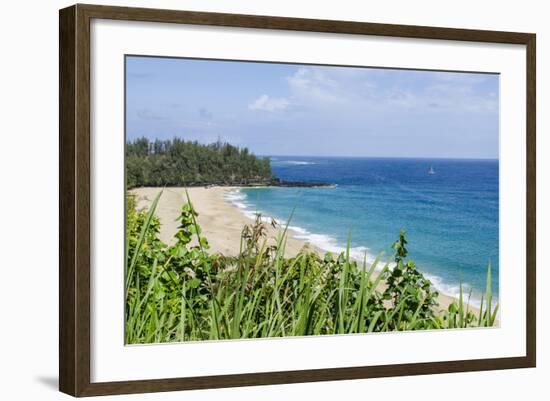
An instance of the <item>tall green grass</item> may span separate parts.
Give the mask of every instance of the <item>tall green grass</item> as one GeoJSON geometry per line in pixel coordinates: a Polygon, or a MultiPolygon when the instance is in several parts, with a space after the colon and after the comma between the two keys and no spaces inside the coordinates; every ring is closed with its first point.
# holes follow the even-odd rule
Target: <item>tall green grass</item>
{"type": "Polygon", "coordinates": [[[258,215],[255,222],[243,228],[238,256],[231,257],[213,253],[197,222],[197,213],[190,199],[182,207],[175,244],[168,246],[158,239],[160,223],[155,214],[160,192],[147,211],[136,211],[134,198],[129,194],[127,201],[126,308],[125,340],[127,344],[157,343],[162,342],[295,336],[494,326],[497,319],[498,303],[493,307],[490,264],[488,268],[486,293],[477,312],[469,304],[469,295],[465,301],[461,288],[459,299],[443,311],[437,303],[438,295],[431,284],[407,257],[406,239],[403,231],[393,246],[395,254],[391,264],[377,259],[371,265],[351,259],[349,241],[346,251],[340,254],[328,253],[321,255],[306,247],[292,257],[286,257],[287,225],[281,229],[275,244],[268,244],[267,228],[258,215]]]}

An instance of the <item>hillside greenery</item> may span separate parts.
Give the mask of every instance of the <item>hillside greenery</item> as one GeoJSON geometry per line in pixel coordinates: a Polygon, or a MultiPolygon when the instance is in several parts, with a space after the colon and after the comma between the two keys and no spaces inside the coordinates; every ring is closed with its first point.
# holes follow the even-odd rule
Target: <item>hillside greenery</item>
{"type": "Polygon", "coordinates": [[[151,141],[146,138],[141,138],[126,143],[126,172],[127,188],[146,186],[194,186],[210,184],[221,185],[248,185],[269,183],[272,179],[270,159],[257,157],[246,148],[241,148],[219,141],[207,145],[192,141],[187,141],[177,138],[170,140],[157,140],[151,141]]]}
{"type": "Polygon", "coordinates": [[[491,286],[491,267],[488,267],[486,292],[477,311],[469,306],[469,295],[465,300],[461,289],[459,299],[443,311],[438,304],[438,295],[429,281],[409,258],[405,234],[402,230],[393,246],[395,253],[391,261],[383,262],[379,258],[371,266],[349,258],[349,242],[346,252],[319,254],[307,247],[291,257],[285,256],[286,227],[281,227],[275,245],[268,245],[266,226],[258,214],[256,221],[242,228],[239,256],[224,256],[210,251],[208,239],[203,236],[197,221],[197,213],[190,199],[182,206],[175,245],[166,245],[159,239],[160,223],[155,211],[161,192],[147,210],[137,210],[133,195],[127,196],[126,277],[125,285],[126,307],[125,343],[136,344],[185,341],[357,333],[494,326],[499,305],[493,305],[491,286]]]}

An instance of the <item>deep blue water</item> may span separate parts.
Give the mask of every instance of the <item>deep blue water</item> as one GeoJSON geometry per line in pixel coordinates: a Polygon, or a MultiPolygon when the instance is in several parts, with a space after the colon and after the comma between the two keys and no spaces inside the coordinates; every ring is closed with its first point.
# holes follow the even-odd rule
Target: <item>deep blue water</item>
{"type": "Polygon", "coordinates": [[[367,251],[370,259],[384,251],[386,261],[392,254],[391,245],[397,238],[401,228],[407,232],[409,257],[416,262],[418,268],[429,276],[440,290],[451,295],[457,294],[459,282],[472,288],[475,299],[484,290],[488,263],[492,264],[493,290],[498,293],[499,239],[499,160],[474,160],[355,158],[283,157],[273,156],[272,168],[275,175],[285,180],[319,181],[337,184],[336,188],[248,188],[233,196],[233,200],[248,211],[256,210],[280,220],[286,220],[295,208],[291,224],[294,236],[307,239],[326,250],[337,251],[344,249],[350,231],[354,255],[358,256],[367,251]],[[431,165],[436,174],[428,174],[431,165]]]}

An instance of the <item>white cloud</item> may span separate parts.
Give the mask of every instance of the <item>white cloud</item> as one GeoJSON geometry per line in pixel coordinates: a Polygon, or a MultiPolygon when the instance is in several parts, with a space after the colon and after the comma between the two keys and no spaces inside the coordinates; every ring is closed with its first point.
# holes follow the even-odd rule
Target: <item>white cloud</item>
{"type": "Polygon", "coordinates": [[[290,90],[295,98],[301,99],[301,102],[332,103],[340,103],[346,100],[345,95],[342,91],[339,82],[335,79],[333,79],[319,69],[315,68],[311,68],[301,67],[291,76],[287,78],[290,90]]]}
{"type": "Polygon", "coordinates": [[[287,108],[291,103],[285,98],[277,98],[271,97],[265,94],[263,94],[249,105],[248,108],[251,110],[259,110],[263,111],[272,112],[279,110],[283,110],[287,108]]]}
{"type": "Polygon", "coordinates": [[[289,109],[293,111],[314,111],[321,113],[328,109],[332,113],[349,114],[356,117],[358,113],[373,115],[389,113],[396,116],[399,112],[430,114],[492,114],[498,111],[498,94],[481,87],[488,76],[474,74],[435,72],[431,73],[353,68],[324,68],[306,66],[298,68],[292,75],[286,77],[288,96],[283,98],[274,98],[264,94],[249,105],[249,109],[271,111],[289,109]]]}
{"type": "Polygon", "coordinates": [[[138,118],[145,120],[164,120],[167,118],[166,117],[148,108],[141,108],[136,111],[136,114],[138,118]]]}

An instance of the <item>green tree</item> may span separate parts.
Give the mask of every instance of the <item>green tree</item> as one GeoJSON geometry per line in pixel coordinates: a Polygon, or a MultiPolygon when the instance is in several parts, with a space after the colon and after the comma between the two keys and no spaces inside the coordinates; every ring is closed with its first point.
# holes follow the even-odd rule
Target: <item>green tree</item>
{"type": "Polygon", "coordinates": [[[219,140],[214,143],[206,145],[193,141],[188,141],[178,138],[170,140],[156,140],[151,142],[146,138],[140,138],[126,143],[126,175],[128,188],[143,186],[187,186],[212,184],[221,185],[263,184],[271,182],[273,178],[269,158],[260,158],[251,153],[248,148],[239,148],[219,140]]]}

